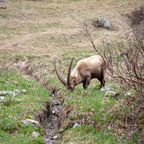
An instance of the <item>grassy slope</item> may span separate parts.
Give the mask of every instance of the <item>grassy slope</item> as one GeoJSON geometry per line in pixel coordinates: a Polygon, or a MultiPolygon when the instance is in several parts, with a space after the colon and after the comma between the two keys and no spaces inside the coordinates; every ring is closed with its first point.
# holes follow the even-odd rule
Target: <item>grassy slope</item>
{"type": "MultiPolygon", "coordinates": [[[[124,32],[123,27],[129,29],[126,17],[121,16],[137,7],[141,6],[143,2],[142,0],[129,0],[125,1],[103,0],[96,1],[92,0],[88,0],[72,1],[68,0],[54,1],[19,1],[15,0],[1,4],[7,6],[7,10],[0,9],[0,16],[1,20],[0,27],[0,51],[1,49],[0,58],[0,68],[5,67],[17,68],[14,64],[16,59],[24,60],[24,57],[31,57],[28,62],[32,64],[37,64],[40,68],[36,71],[43,74],[44,78],[51,82],[52,86],[56,86],[59,90],[58,94],[63,95],[66,100],[64,103],[74,105],[72,116],[77,118],[80,115],[88,115],[101,123],[108,122],[109,115],[103,115],[103,108],[108,108],[108,105],[112,105],[117,102],[117,101],[112,98],[105,98],[104,96],[105,92],[102,92],[97,89],[93,90],[95,86],[95,81],[92,82],[89,88],[85,91],[81,88],[83,87],[79,85],[73,93],[68,94],[65,89],[61,84],[54,73],[53,59],[56,54],[60,60],[60,68],[64,76],[66,75],[66,70],[70,59],[73,54],[77,54],[73,65],[81,58],[86,57],[95,53],[91,47],[90,43],[88,41],[81,33],[83,22],[92,20],[100,16],[105,16],[109,18],[116,30],[114,31],[100,30],[96,30],[92,28],[96,46],[101,47],[102,41],[105,37],[109,41],[121,38],[124,32]]],[[[28,133],[32,131],[31,128],[26,129],[20,127],[18,121],[24,118],[34,118],[36,113],[47,99],[49,93],[34,81],[24,76],[20,73],[14,72],[13,70],[3,71],[0,76],[1,80],[0,85],[0,90],[26,89],[27,93],[21,93],[17,97],[22,99],[22,102],[7,102],[8,106],[0,104],[2,110],[1,115],[2,132],[0,139],[5,144],[6,140],[15,142],[17,136],[17,140],[25,138],[27,143],[27,139],[32,142],[33,138],[24,135],[24,132],[28,133]],[[4,120],[8,117],[7,124],[4,120]],[[10,134],[9,133],[14,130],[14,133],[10,134]],[[26,113],[20,113],[24,111],[26,113]],[[10,131],[9,127],[10,124],[10,131]]],[[[125,141],[119,137],[114,135],[108,130],[102,130],[98,132],[92,128],[92,125],[82,125],[75,129],[68,129],[63,135],[63,142],[68,143],[72,142],[75,143],[120,143],[125,141]]]]}
{"type": "Polygon", "coordinates": [[[21,92],[16,95],[14,99],[12,95],[7,95],[4,103],[0,103],[0,141],[3,143],[18,143],[23,140],[23,143],[38,143],[43,140],[42,139],[41,135],[39,138],[34,138],[30,135],[33,131],[37,131],[43,134],[42,129],[37,129],[30,126],[24,126],[20,124],[20,121],[28,118],[33,119],[34,119],[37,114],[41,112],[41,108],[43,107],[45,103],[48,99],[50,95],[50,93],[44,88],[35,81],[28,77],[26,78],[25,76],[18,72],[14,70],[2,70],[0,74],[0,90],[9,90],[11,91],[18,90],[21,92]]]}
{"type": "MultiPolygon", "coordinates": [[[[89,144],[93,143],[94,144],[105,143],[112,144],[117,143],[121,144],[122,143],[129,143],[127,144],[133,143],[137,143],[137,141],[134,136],[134,138],[129,139],[123,135],[125,131],[122,131],[116,128],[112,130],[111,129],[111,124],[112,120],[113,112],[109,110],[115,105],[116,106],[120,104],[123,98],[121,98],[117,100],[111,96],[107,97],[105,97],[105,92],[107,91],[100,91],[99,88],[99,83],[96,83],[97,87],[91,87],[86,90],[82,90],[82,87],[79,86],[75,91],[70,94],[67,94],[65,104],[74,106],[74,108],[72,112],[68,118],[64,123],[61,128],[66,127],[64,126],[68,123],[74,122],[75,123],[79,123],[80,125],[75,128],[74,127],[70,125],[63,134],[63,138],[61,142],[64,143],[76,144],[81,143],[85,143],[89,144]]],[[[112,86],[111,90],[117,90],[111,83],[107,83],[107,85],[111,85],[112,86]]],[[[94,86],[95,82],[94,81],[90,84],[94,86]]],[[[121,111],[122,115],[123,111],[121,111]]]]}

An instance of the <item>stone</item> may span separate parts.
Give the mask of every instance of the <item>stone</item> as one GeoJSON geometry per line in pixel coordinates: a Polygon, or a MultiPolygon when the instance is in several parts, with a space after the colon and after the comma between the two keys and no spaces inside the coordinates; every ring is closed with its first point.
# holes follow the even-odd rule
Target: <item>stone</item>
{"type": "Polygon", "coordinates": [[[60,105],[61,103],[56,99],[54,100],[52,100],[51,103],[53,105],[60,105]]]}
{"type": "Polygon", "coordinates": [[[112,91],[107,91],[105,94],[105,96],[111,96],[115,97],[115,98],[119,96],[120,93],[112,91]]]}
{"type": "Polygon", "coordinates": [[[111,128],[111,127],[109,126],[107,127],[110,132],[111,128]]]}
{"type": "Polygon", "coordinates": [[[126,96],[130,96],[131,94],[131,92],[127,92],[123,94],[126,96]]]}
{"type": "Polygon", "coordinates": [[[28,119],[20,121],[22,124],[27,125],[31,125],[36,128],[40,128],[40,126],[39,122],[31,119],[28,119]]]}
{"type": "Polygon", "coordinates": [[[73,127],[74,128],[78,127],[80,125],[77,123],[75,123],[73,127]]]}
{"type": "Polygon", "coordinates": [[[103,17],[99,17],[96,21],[93,22],[94,26],[97,27],[103,27],[109,30],[112,30],[111,24],[110,23],[108,19],[108,18],[103,17]]]}
{"type": "Polygon", "coordinates": [[[15,98],[15,101],[22,101],[22,99],[15,98]]]}
{"type": "Polygon", "coordinates": [[[57,140],[58,139],[58,135],[56,135],[52,137],[52,140],[57,140]]]}
{"type": "Polygon", "coordinates": [[[5,100],[6,98],[7,97],[1,96],[0,95],[0,100],[5,100]]]}
{"type": "Polygon", "coordinates": [[[4,6],[0,6],[0,9],[6,9],[8,7],[4,6]]]}
{"type": "Polygon", "coordinates": [[[18,94],[19,92],[20,94],[20,90],[17,89],[13,91],[18,94]]]}
{"type": "Polygon", "coordinates": [[[12,91],[6,91],[2,90],[1,92],[0,90],[0,96],[13,95],[15,93],[12,91]]]}
{"type": "Polygon", "coordinates": [[[62,127],[59,132],[61,133],[65,131],[64,130],[62,127]]]}
{"type": "Polygon", "coordinates": [[[34,131],[33,131],[31,135],[34,137],[38,137],[39,135],[39,133],[34,131]]]}
{"type": "Polygon", "coordinates": [[[111,86],[105,86],[100,89],[101,91],[110,90],[111,86]]]}
{"type": "Polygon", "coordinates": [[[26,92],[28,90],[23,89],[25,90],[22,90],[22,92],[26,92]]]}
{"type": "Polygon", "coordinates": [[[8,0],[0,0],[0,2],[6,2],[8,0]]]}

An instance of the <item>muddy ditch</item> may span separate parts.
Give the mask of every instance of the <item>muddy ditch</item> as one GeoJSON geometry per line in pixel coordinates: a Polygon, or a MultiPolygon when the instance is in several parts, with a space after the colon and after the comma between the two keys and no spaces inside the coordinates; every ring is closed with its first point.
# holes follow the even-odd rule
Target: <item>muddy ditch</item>
{"type": "Polygon", "coordinates": [[[42,112],[36,116],[36,120],[39,121],[39,122],[41,125],[45,130],[45,136],[43,138],[45,143],[47,144],[51,144],[58,143],[58,142],[60,138],[60,134],[58,133],[56,133],[56,131],[58,128],[59,114],[62,102],[61,102],[58,100],[53,96],[51,101],[47,102],[45,107],[46,108],[42,109],[42,112]]]}

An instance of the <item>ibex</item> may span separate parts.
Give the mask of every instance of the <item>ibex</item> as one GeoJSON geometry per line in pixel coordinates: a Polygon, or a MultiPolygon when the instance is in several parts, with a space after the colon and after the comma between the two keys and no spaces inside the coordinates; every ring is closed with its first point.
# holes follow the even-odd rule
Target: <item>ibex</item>
{"type": "Polygon", "coordinates": [[[73,61],[74,57],[74,55],[72,58],[70,62],[69,69],[68,67],[67,81],[64,79],[62,77],[58,69],[57,63],[57,59],[55,59],[55,70],[57,75],[59,79],[62,83],[67,89],[69,91],[73,91],[78,84],[83,83],[83,88],[85,89],[89,86],[91,79],[96,78],[101,82],[100,88],[102,88],[105,84],[105,74],[107,66],[107,62],[105,58],[103,58],[99,55],[95,55],[88,58],[83,59],[77,62],[76,66],[71,73],[71,70],[73,61]]]}

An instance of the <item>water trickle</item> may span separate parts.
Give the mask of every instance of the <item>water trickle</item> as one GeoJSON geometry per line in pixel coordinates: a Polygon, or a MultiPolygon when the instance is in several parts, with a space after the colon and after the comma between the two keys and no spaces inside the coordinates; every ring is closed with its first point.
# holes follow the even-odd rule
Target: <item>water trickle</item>
{"type": "Polygon", "coordinates": [[[46,144],[52,144],[57,143],[60,136],[60,134],[57,134],[55,133],[58,128],[58,119],[61,106],[61,102],[57,100],[57,99],[53,97],[53,98],[50,105],[51,111],[51,113],[48,118],[47,122],[44,126],[45,132],[44,140],[46,144]]]}

